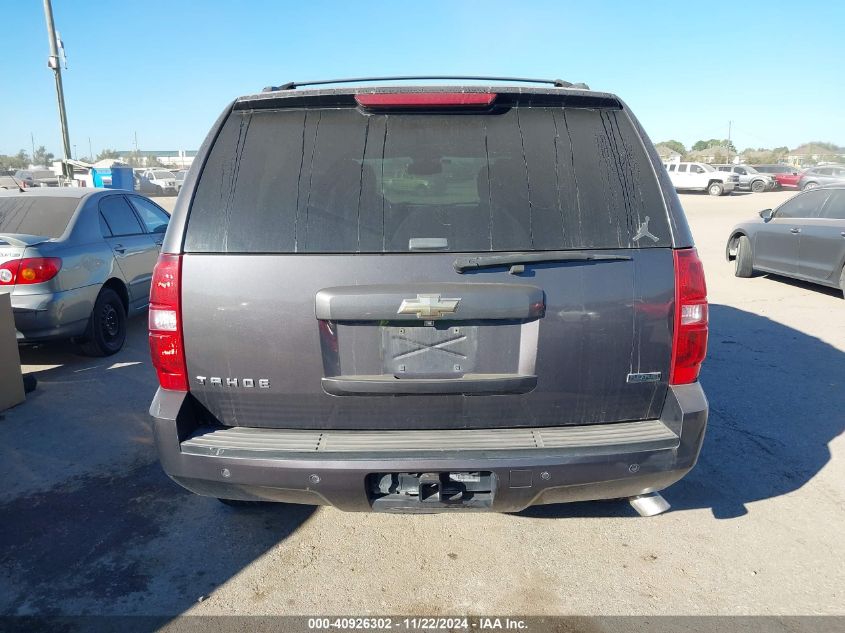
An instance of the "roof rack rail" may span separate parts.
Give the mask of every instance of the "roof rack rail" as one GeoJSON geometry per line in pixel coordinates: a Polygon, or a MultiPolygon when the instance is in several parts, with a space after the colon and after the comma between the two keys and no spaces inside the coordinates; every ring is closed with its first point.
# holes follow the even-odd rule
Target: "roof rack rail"
{"type": "Polygon", "coordinates": [[[545,79],[510,77],[470,76],[435,75],[429,76],[390,76],[355,78],[323,80],[299,82],[290,82],[276,86],[265,87],[261,92],[292,90],[298,87],[319,85],[349,83],[358,83],[370,81],[403,81],[426,80],[466,80],[499,81],[548,84],[563,88],[589,89],[586,83],[573,83],[558,79],[545,79]]]}

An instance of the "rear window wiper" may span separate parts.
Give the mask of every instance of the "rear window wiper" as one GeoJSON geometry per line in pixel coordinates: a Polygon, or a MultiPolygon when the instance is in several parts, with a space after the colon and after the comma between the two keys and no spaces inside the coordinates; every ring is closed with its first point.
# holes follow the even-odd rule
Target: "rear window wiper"
{"type": "Polygon", "coordinates": [[[630,256],[593,254],[575,251],[545,251],[542,252],[517,253],[456,258],[453,265],[456,272],[461,273],[471,270],[507,266],[530,263],[569,262],[616,261],[631,260],[630,256]]]}

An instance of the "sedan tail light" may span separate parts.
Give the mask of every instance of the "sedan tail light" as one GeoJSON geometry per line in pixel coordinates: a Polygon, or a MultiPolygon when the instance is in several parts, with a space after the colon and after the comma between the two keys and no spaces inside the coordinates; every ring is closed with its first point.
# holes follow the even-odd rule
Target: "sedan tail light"
{"type": "Polygon", "coordinates": [[[27,285],[42,283],[54,279],[61,269],[62,263],[61,258],[48,257],[44,258],[39,257],[13,260],[0,264],[0,286],[27,285]]]}
{"type": "Polygon", "coordinates": [[[187,372],[184,351],[181,318],[180,283],[181,279],[181,255],[161,254],[153,272],[148,318],[149,322],[149,337],[152,362],[156,370],[160,386],[165,389],[180,391],[188,391],[187,372]]]}
{"type": "Polygon", "coordinates": [[[708,333],[708,308],[706,296],[706,284],[702,264],[695,249],[673,250],[675,274],[675,307],[673,344],[670,377],[670,383],[675,385],[693,383],[698,379],[700,368],[706,354],[708,333]]]}

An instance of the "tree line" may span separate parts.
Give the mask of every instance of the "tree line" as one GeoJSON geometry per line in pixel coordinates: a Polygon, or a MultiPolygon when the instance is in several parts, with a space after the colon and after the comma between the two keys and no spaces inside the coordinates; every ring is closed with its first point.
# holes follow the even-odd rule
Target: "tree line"
{"type": "MultiPolygon", "coordinates": [[[[12,155],[0,154],[0,171],[13,171],[30,168],[30,166],[51,168],[53,163],[57,158],[52,152],[48,152],[44,146],[39,146],[32,155],[23,149],[12,155]]],[[[113,149],[107,148],[100,151],[93,159],[87,156],[78,158],[80,162],[91,163],[106,159],[121,159],[134,167],[158,167],[163,165],[154,157],[144,157],[138,152],[131,152],[127,155],[122,155],[113,149]]]]}
{"type": "Polygon", "coordinates": [[[15,170],[28,168],[30,165],[50,167],[55,159],[55,155],[51,152],[48,152],[44,146],[39,146],[31,157],[25,150],[21,149],[17,154],[11,155],[0,154],[0,170],[15,170]]]}
{"type": "MultiPolygon", "coordinates": [[[[717,162],[724,162],[739,154],[750,163],[764,164],[784,161],[791,152],[787,146],[781,146],[773,148],[757,147],[759,148],[748,147],[738,152],[733,142],[727,139],[716,139],[700,140],[693,144],[688,150],[684,144],[673,139],[656,144],[667,147],[681,155],[685,159],[695,159],[694,152],[711,150],[717,162]]],[[[798,153],[816,154],[820,160],[837,160],[836,156],[845,153],[845,148],[829,142],[814,141],[804,144],[795,150],[798,153]]],[[[812,158],[806,158],[807,162],[812,162],[812,158]]]]}

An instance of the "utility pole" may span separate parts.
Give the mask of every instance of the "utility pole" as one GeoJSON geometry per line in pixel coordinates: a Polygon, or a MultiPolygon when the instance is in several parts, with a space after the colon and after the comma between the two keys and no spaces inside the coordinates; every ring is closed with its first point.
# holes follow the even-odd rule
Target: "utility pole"
{"type": "Polygon", "coordinates": [[[93,163],[95,158],[93,154],[91,140],[90,136],[88,137],[89,151],[89,160],[93,163]]]}
{"type": "Polygon", "coordinates": [[[30,156],[31,157],[31,161],[34,161],[35,149],[34,135],[31,131],[31,144],[32,152],[30,156]]]}
{"type": "Polygon", "coordinates": [[[43,0],[50,50],[50,55],[48,59],[48,67],[54,71],[63,147],[63,151],[65,162],[63,162],[63,173],[68,179],[73,179],[73,167],[66,161],[71,158],[71,153],[65,105],[57,39],[52,9],[51,0],[43,0]]]}
{"type": "MultiPolygon", "coordinates": [[[[731,134],[732,122],[733,121],[729,120],[728,125],[728,153],[729,157],[731,152],[730,148],[731,144],[731,134]]],[[[731,159],[731,162],[733,162],[733,159],[731,159]]]]}

